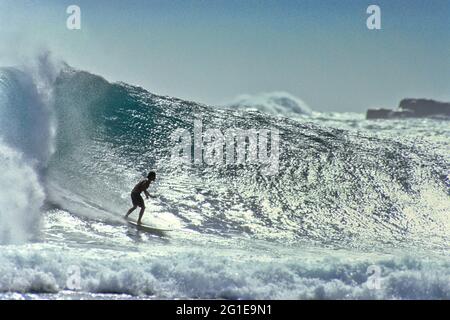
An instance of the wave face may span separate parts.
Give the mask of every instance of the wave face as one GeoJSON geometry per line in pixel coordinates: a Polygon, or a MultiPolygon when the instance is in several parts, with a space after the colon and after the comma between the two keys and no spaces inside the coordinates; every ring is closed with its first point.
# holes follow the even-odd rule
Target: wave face
{"type": "MultiPolygon", "coordinates": [[[[324,244],[364,245],[410,243],[439,246],[448,241],[450,204],[445,178],[449,163],[434,154],[426,154],[411,146],[362,134],[258,114],[229,110],[219,110],[173,98],[154,95],[140,88],[122,84],[111,84],[101,78],[88,73],[69,70],[61,74],[55,85],[55,100],[58,129],[55,153],[50,165],[49,178],[60,189],[75,194],[80,201],[113,213],[126,211],[128,193],[136,178],[150,168],[155,168],[161,178],[158,187],[162,210],[173,214],[193,229],[220,234],[237,233],[263,239],[315,241],[324,244]],[[272,177],[261,174],[261,167],[253,165],[219,167],[200,165],[180,167],[179,163],[170,160],[172,143],[170,137],[178,127],[193,132],[193,122],[200,114],[204,129],[217,128],[224,131],[228,128],[253,129],[273,128],[279,130],[281,136],[279,173],[272,177]]],[[[54,199],[61,207],[65,205],[61,200],[54,199]]]]}
{"type": "MultiPolygon", "coordinates": [[[[423,265],[421,258],[361,257],[358,252],[384,252],[387,248],[423,250],[439,254],[448,249],[450,232],[449,163],[445,155],[408,140],[372,134],[369,130],[349,130],[323,126],[320,118],[310,122],[239,110],[224,110],[174,98],[152,94],[141,88],[122,83],[110,83],[101,77],[66,67],[51,82],[51,91],[43,90],[36,78],[16,69],[3,69],[1,73],[0,164],[8,170],[0,172],[0,240],[3,244],[30,240],[29,234],[36,235],[38,243],[22,247],[8,247],[0,253],[0,292],[45,292],[54,294],[66,289],[66,270],[73,264],[78,265],[84,275],[81,287],[84,292],[123,294],[163,297],[219,298],[448,298],[448,263],[444,261],[423,265]],[[170,158],[174,144],[170,136],[179,128],[194,134],[194,121],[201,118],[203,129],[219,129],[222,133],[229,129],[278,130],[280,137],[280,155],[277,175],[266,175],[264,165],[246,163],[234,165],[183,164],[170,158]],[[158,174],[157,182],[151,191],[158,195],[158,199],[151,199],[145,219],[161,218],[181,226],[182,230],[174,234],[170,245],[131,234],[120,220],[130,205],[129,192],[140,177],[153,168],[158,174]],[[366,291],[367,269],[375,261],[386,270],[384,291],[366,291]],[[257,256],[262,260],[252,268],[244,268],[257,256]],[[18,269],[25,276],[16,281],[18,269]],[[345,260],[336,248],[347,252],[345,260]],[[37,227],[41,233],[28,231],[37,227]]],[[[449,145],[440,139],[440,145],[449,145]]]]}

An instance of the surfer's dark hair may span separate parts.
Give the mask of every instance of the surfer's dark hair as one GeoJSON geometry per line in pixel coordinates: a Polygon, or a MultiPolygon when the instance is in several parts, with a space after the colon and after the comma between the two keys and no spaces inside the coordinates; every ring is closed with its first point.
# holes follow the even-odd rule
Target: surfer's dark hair
{"type": "Polygon", "coordinates": [[[156,177],[156,173],[154,171],[150,171],[147,176],[148,179],[154,180],[156,177]]]}

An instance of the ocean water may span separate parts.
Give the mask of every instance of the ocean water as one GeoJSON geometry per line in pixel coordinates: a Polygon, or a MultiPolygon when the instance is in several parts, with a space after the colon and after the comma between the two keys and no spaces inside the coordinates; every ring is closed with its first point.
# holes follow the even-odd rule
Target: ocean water
{"type": "Polygon", "coordinates": [[[37,71],[2,68],[0,76],[0,299],[216,299],[450,299],[450,158],[450,126],[446,119],[417,119],[389,121],[367,121],[362,114],[318,113],[290,118],[250,111],[228,110],[150,93],[142,88],[122,83],[110,83],[99,76],[65,67],[60,70],[44,65],[37,71]],[[278,130],[280,134],[279,166],[276,174],[267,176],[264,165],[252,164],[229,165],[183,164],[172,159],[171,133],[181,128],[193,133],[195,119],[201,119],[204,129],[214,128],[224,131],[228,128],[278,130]],[[143,222],[173,230],[161,236],[140,232],[124,223],[122,217],[130,206],[129,191],[150,168],[155,170],[159,176],[149,192],[157,196],[148,200],[143,222]]]}

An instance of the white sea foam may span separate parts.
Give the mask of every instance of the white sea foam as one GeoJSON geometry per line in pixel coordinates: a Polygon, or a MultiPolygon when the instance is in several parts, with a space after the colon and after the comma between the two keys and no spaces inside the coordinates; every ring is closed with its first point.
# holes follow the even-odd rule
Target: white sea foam
{"type": "Polygon", "coordinates": [[[158,298],[217,298],[240,299],[436,299],[450,299],[450,283],[449,262],[410,257],[387,257],[375,259],[352,259],[335,255],[310,257],[306,252],[298,252],[294,256],[277,259],[265,259],[264,254],[257,259],[243,257],[229,249],[227,254],[217,253],[209,249],[185,248],[177,252],[169,248],[167,255],[161,252],[151,254],[147,251],[129,252],[126,256],[114,250],[79,249],[59,248],[51,246],[35,245],[41,247],[10,247],[0,253],[0,293],[15,292],[60,293],[68,289],[68,279],[71,275],[69,270],[74,265],[78,267],[80,272],[80,291],[87,293],[102,293],[127,294],[138,297],[152,296],[158,298]],[[379,289],[374,289],[368,285],[367,267],[375,262],[382,270],[379,289]]]}

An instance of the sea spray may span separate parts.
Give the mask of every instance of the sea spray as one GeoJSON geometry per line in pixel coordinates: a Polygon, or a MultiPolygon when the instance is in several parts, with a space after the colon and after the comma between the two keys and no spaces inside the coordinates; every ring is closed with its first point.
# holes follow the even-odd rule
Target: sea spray
{"type": "Polygon", "coordinates": [[[30,239],[36,234],[39,224],[39,211],[45,199],[45,172],[48,161],[54,151],[55,123],[52,116],[53,90],[52,88],[58,69],[51,61],[49,54],[45,54],[38,57],[31,65],[18,68],[0,68],[0,181],[0,243],[13,243],[26,241],[30,239]]]}
{"type": "Polygon", "coordinates": [[[37,231],[39,224],[40,209],[45,199],[43,189],[39,183],[36,171],[25,160],[23,156],[0,141],[0,240],[0,244],[17,243],[23,243],[30,239],[37,231]]]}

